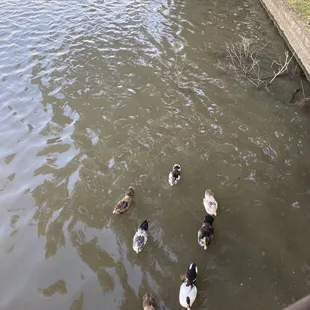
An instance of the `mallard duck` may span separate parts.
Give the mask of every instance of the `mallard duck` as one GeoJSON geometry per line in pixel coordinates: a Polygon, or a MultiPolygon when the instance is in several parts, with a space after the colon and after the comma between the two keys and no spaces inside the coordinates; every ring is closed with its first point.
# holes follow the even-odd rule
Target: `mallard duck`
{"type": "Polygon", "coordinates": [[[143,296],[143,310],[154,310],[156,309],[156,305],[154,297],[149,293],[148,293],[143,296]]]}
{"type": "Polygon", "coordinates": [[[197,289],[195,285],[197,278],[198,273],[198,269],[195,263],[191,263],[188,268],[186,272],[182,283],[180,288],[179,297],[179,299],[180,305],[189,310],[193,304],[196,298],[197,294],[197,289]]]}
{"type": "Polygon", "coordinates": [[[177,184],[180,180],[181,176],[180,174],[181,170],[181,166],[179,164],[175,164],[173,167],[171,172],[170,172],[168,180],[169,180],[169,184],[172,186],[177,184]]]}
{"type": "Polygon", "coordinates": [[[203,200],[203,202],[206,212],[211,215],[215,216],[218,214],[216,213],[218,206],[218,204],[214,197],[214,193],[210,190],[206,190],[205,192],[205,196],[203,200]]]}
{"type": "Polygon", "coordinates": [[[133,198],[135,194],[135,190],[134,187],[130,186],[125,194],[125,195],[115,206],[113,212],[113,214],[122,214],[126,212],[126,211],[130,209],[133,203],[133,198]]]}
{"type": "Polygon", "coordinates": [[[204,248],[204,250],[206,250],[208,245],[209,245],[210,241],[213,237],[213,229],[212,224],[213,226],[214,217],[211,215],[207,214],[205,217],[202,225],[198,232],[198,242],[200,246],[204,248]]]}
{"type": "Polygon", "coordinates": [[[138,226],[138,229],[133,238],[133,248],[134,250],[137,254],[142,250],[146,243],[148,238],[147,232],[148,230],[148,222],[149,221],[145,220],[138,226]]]}

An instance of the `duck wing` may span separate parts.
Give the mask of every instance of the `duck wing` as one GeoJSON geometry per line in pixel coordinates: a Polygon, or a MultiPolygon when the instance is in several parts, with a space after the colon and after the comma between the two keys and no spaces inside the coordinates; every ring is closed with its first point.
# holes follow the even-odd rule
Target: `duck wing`
{"type": "Polygon", "coordinates": [[[204,236],[211,237],[209,236],[213,234],[213,228],[212,226],[207,224],[208,225],[204,224],[200,229],[199,232],[201,236],[202,237],[206,237],[204,236]]]}
{"type": "Polygon", "coordinates": [[[180,179],[180,172],[178,171],[174,172],[176,171],[171,171],[169,175],[169,182],[171,186],[176,184],[180,179]]]}
{"type": "Polygon", "coordinates": [[[144,246],[147,241],[147,235],[146,231],[144,231],[140,229],[137,229],[139,230],[135,233],[134,240],[134,241],[139,247],[144,246]]]}
{"type": "Polygon", "coordinates": [[[145,236],[139,235],[135,237],[135,241],[136,245],[140,248],[144,246],[146,242],[146,240],[145,236]]]}
{"type": "Polygon", "coordinates": [[[137,253],[141,251],[145,245],[147,241],[147,234],[146,232],[139,229],[135,234],[133,240],[133,248],[137,253]]]}
{"type": "Polygon", "coordinates": [[[217,206],[217,202],[215,201],[204,198],[203,203],[207,213],[216,216],[217,206]]]}
{"type": "Polygon", "coordinates": [[[130,209],[130,207],[132,203],[132,197],[126,195],[126,196],[121,199],[117,204],[116,207],[121,211],[126,211],[129,207],[130,209]]]}
{"type": "Polygon", "coordinates": [[[190,306],[192,306],[196,298],[197,294],[197,289],[195,285],[191,286],[186,286],[186,283],[183,283],[180,288],[179,297],[179,301],[182,307],[187,308],[187,302],[186,300],[188,296],[190,300],[190,306]]]}
{"type": "Polygon", "coordinates": [[[127,201],[122,200],[117,203],[117,208],[121,211],[127,209],[129,204],[127,201]]]}

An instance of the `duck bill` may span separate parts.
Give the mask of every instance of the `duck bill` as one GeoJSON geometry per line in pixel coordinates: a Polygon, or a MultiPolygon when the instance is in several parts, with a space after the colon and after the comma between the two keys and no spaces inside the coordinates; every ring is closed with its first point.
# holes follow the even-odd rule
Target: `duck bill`
{"type": "Polygon", "coordinates": [[[205,241],[204,244],[204,250],[208,249],[207,248],[207,239],[205,237],[204,240],[205,241]]]}

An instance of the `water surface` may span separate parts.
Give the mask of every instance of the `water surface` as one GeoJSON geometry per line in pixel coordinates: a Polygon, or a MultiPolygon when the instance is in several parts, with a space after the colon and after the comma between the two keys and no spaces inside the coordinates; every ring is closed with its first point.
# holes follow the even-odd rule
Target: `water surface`
{"type": "Polygon", "coordinates": [[[282,55],[286,47],[257,0],[184,1],[158,0],[37,1],[3,0],[0,9],[0,147],[1,151],[0,198],[0,309],[5,310],[92,310],[141,309],[142,295],[151,291],[162,309],[179,309],[178,296],[181,275],[192,260],[199,265],[198,296],[193,309],[279,309],[309,292],[310,276],[309,219],[310,170],[309,113],[284,106],[285,101],[299,85],[299,81],[277,81],[270,91],[260,90],[222,70],[218,63],[226,42],[238,42],[241,36],[253,39],[259,46],[271,41],[265,51],[272,58],[282,55]],[[220,205],[215,225],[215,239],[206,253],[196,243],[196,234],[204,216],[202,198],[206,188],[212,188],[220,205]],[[128,185],[134,185],[137,191],[136,204],[131,211],[120,217],[111,215],[113,207],[128,185]],[[138,224],[145,219],[150,220],[150,237],[147,246],[138,257],[132,250],[132,237],[138,224]],[[169,170],[175,162],[182,164],[182,179],[176,188],[170,188],[167,182],[169,170]]]}

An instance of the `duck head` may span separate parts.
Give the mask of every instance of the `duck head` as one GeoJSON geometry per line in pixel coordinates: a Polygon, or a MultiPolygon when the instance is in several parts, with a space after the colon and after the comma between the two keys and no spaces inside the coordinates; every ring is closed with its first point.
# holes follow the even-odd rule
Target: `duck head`
{"type": "Polygon", "coordinates": [[[208,197],[212,196],[213,198],[214,194],[210,189],[209,189],[205,191],[205,197],[208,197]]]}
{"type": "Polygon", "coordinates": [[[135,190],[133,186],[130,186],[127,190],[126,195],[132,197],[134,196],[135,192],[135,190]]]}
{"type": "Polygon", "coordinates": [[[177,171],[181,171],[181,166],[178,164],[176,164],[173,166],[173,170],[177,171]]]}
{"type": "Polygon", "coordinates": [[[143,296],[143,309],[146,310],[155,310],[155,306],[156,306],[154,297],[149,293],[148,293],[143,296]]]}

